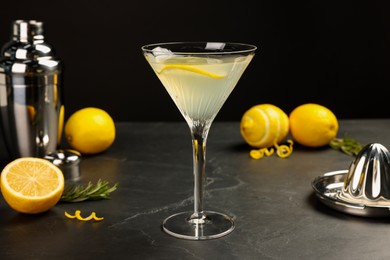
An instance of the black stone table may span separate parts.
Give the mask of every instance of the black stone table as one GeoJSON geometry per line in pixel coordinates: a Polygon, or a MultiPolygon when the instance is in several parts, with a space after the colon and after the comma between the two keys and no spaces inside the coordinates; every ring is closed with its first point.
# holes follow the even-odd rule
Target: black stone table
{"type": "MultiPolygon", "coordinates": [[[[315,194],[311,185],[314,178],[330,171],[347,169],[354,158],[330,148],[310,149],[295,145],[293,154],[289,158],[283,159],[273,156],[257,160],[251,159],[248,154],[250,149],[243,140],[239,131],[239,122],[220,122],[216,120],[210,130],[207,152],[207,183],[204,209],[224,212],[233,216],[236,223],[236,229],[230,234],[222,238],[206,241],[189,241],[172,237],[162,232],[161,225],[164,218],[176,212],[192,209],[193,182],[192,167],[192,153],[189,129],[184,122],[153,122],[147,123],[117,122],[117,137],[113,146],[103,154],[82,157],[80,168],[81,176],[80,183],[94,182],[101,178],[112,183],[119,182],[118,188],[109,200],[74,203],[60,203],[47,212],[39,215],[26,215],[15,212],[0,197],[0,259],[390,259],[390,218],[370,218],[352,215],[337,211],[321,203],[315,194]],[[83,222],[67,219],[64,215],[65,211],[72,213],[78,209],[85,215],[94,211],[105,220],[98,222],[83,222]]],[[[357,139],[364,144],[375,142],[390,148],[390,120],[340,120],[339,136],[347,135],[357,139]]]]}

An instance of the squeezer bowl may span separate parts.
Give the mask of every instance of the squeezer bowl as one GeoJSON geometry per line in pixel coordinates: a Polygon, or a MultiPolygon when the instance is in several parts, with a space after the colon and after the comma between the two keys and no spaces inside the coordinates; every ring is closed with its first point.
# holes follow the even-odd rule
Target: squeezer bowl
{"type": "Polygon", "coordinates": [[[344,184],[339,195],[343,200],[375,207],[390,206],[390,153],[384,146],[378,143],[371,143],[363,147],[363,148],[352,162],[346,175],[345,174],[344,184]]]}

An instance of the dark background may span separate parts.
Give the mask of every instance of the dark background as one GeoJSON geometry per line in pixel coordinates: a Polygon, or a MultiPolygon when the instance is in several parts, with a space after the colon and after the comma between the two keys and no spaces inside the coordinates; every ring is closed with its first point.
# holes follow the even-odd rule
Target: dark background
{"type": "Polygon", "coordinates": [[[390,114],[388,90],[390,86],[390,6],[386,0],[360,1],[282,1],[278,0],[236,1],[217,0],[201,1],[156,1],[122,0],[100,1],[70,0],[56,1],[50,0],[32,1],[21,0],[17,1],[2,1],[0,20],[0,44],[10,40],[12,21],[18,19],[37,19],[44,22],[46,41],[54,47],[56,55],[65,63],[64,85],[66,116],[83,107],[93,106],[102,108],[111,114],[115,121],[174,121],[183,120],[181,115],[141,54],[141,46],[150,43],[168,41],[223,41],[251,43],[259,46],[256,55],[217,117],[219,121],[240,120],[243,113],[253,105],[264,103],[273,103],[289,113],[298,105],[310,102],[318,103],[328,107],[341,119],[356,118],[388,118],[390,114]]]}

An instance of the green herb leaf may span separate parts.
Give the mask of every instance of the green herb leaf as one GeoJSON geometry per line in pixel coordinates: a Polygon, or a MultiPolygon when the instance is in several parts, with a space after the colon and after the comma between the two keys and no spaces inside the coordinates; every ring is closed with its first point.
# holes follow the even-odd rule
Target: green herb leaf
{"type": "Polygon", "coordinates": [[[363,145],[356,140],[345,135],[344,138],[336,138],[331,141],[329,145],[332,149],[339,150],[344,153],[351,156],[357,156],[363,147],[363,145]]]}
{"type": "Polygon", "coordinates": [[[65,188],[61,197],[60,202],[80,202],[88,200],[96,200],[109,199],[111,193],[117,189],[118,183],[116,183],[112,186],[109,186],[109,182],[99,179],[96,184],[89,182],[87,186],[77,185],[74,182],[65,188]]]}

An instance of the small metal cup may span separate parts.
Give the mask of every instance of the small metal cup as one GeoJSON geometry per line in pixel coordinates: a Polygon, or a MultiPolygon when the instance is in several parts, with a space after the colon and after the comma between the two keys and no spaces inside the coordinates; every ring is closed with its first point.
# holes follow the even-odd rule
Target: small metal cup
{"type": "Polygon", "coordinates": [[[64,175],[65,180],[75,181],[79,179],[80,177],[80,169],[79,165],[81,160],[81,154],[78,152],[74,150],[57,150],[53,152],[51,152],[44,157],[47,161],[48,160],[61,169],[64,175]]]}

